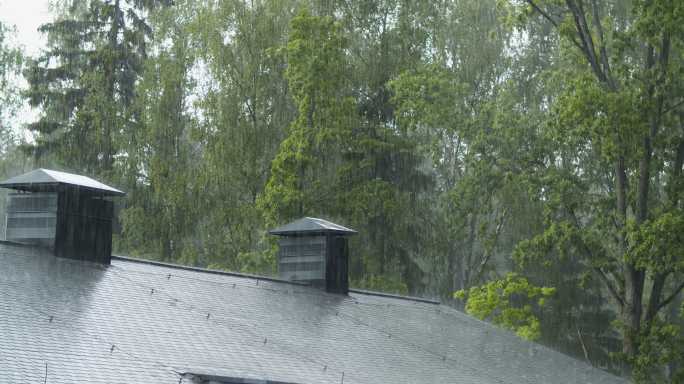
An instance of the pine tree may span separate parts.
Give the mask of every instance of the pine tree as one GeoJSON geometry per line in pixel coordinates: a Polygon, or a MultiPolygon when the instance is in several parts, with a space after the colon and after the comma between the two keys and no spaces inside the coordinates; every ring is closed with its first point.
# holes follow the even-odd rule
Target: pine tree
{"type": "Polygon", "coordinates": [[[92,173],[113,176],[116,157],[125,154],[125,143],[139,122],[132,107],[135,96],[135,85],[140,76],[143,62],[146,56],[146,43],[152,32],[145,19],[146,13],[158,6],[169,4],[168,0],[135,1],[131,0],[93,0],[85,2],[73,2],[67,6],[54,22],[41,26],[40,30],[48,36],[48,48],[36,59],[30,61],[25,72],[29,85],[26,95],[31,106],[42,110],[39,119],[27,127],[36,135],[36,142],[25,148],[39,160],[51,156],[62,166],[92,173]]]}

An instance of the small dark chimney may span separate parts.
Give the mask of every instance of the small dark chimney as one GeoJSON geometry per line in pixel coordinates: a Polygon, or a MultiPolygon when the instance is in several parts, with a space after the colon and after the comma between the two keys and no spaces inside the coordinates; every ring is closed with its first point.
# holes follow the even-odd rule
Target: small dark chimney
{"type": "Polygon", "coordinates": [[[328,292],[346,294],[348,293],[348,271],[349,259],[348,236],[356,234],[354,230],[317,218],[306,217],[269,231],[270,234],[279,236],[278,269],[280,278],[293,281],[307,282],[315,286],[324,287],[328,292]]]}
{"type": "Polygon", "coordinates": [[[68,173],[44,169],[39,169],[14,177],[0,183],[0,187],[17,190],[9,195],[6,223],[6,240],[29,244],[47,246],[53,249],[55,255],[59,257],[109,264],[111,259],[113,208],[111,197],[125,195],[125,193],[87,177],[68,173]]]}

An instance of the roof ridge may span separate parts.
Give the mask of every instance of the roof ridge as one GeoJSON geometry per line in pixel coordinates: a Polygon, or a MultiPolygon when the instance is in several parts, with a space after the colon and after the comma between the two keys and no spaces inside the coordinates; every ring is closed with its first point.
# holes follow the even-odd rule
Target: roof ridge
{"type": "Polygon", "coordinates": [[[379,291],[371,291],[362,289],[350,288],[349,292],[366,295],[373,296],[392,298],[411,301],[439,305],[441,305],[441,302],[437,300],[412,296],[381,292],[379,291]]]}
{"type": "MultiPolygon", "coordinates": [[[[311,286],[311,284],[272,277],[245,273],[205,268],[189,266],[145,259],[136,258],[119,255],[112,255],[112,260],[118,260],[143,264],[165,267],[182,270],[212,274],[219,275],[246,278],[279,283],[283,283],[300,286],[311,286]]],[[[365,295],[390,298],[431,304],[440,305],[441,301],[411,296],[403,295],[360,289],[350,288],[348,292],[365,295]]]]}
{"type": "Polygon", "coordinates": [[[280,283],[285,283],[300,286],[311,286],[310,284],[302,282],[293,281],[266,276],[237,272],[189,266],[164,262],[130,257],[119,255],[112,255],[112,260],[118,260],[143,264],[165,267],[182,270],[227,276],[247,278],[265,281],[268,281],[280,283]]]}

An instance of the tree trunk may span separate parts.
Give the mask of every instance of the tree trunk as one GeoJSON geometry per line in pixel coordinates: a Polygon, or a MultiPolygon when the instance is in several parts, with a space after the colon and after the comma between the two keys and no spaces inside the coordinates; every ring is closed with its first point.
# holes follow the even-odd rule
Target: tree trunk
{"type": "Polygon", "coordinates": [[[458,254],[451,244],[449,247],[448,263],[447,264],[448,277],[450,281],[450,293],[463,289],[465,289],[463,282],[461,278],[461,273],[463,266],[463,258],[458,256],[458,254]]]}
{"type": "Polygon", "coordinates": [[[630,357],[635,357],[639,350],[639,345],[638,338],[641,327],[643,289],[644,283],[644,273],[631,264],[627,264],[624,271],[625,285],[625,304],[622,309],[622,317],[624,329],[623,342],[623,353],[630,357]]]}
{"type": "MultiPolygon", "coordinates": [[[[659,299],[667,275],[658,275],[654,277],[654,285],[652,293],[657,297],[650,297],[644,330],[642,327],[643,297],[646,274],[646,270],[637,268],[633,263],[626,263],[624,270],[625,288],[625,305],[623,309],[623,318],[625,329],[625,336],[623,342],[623,353],[630,357],[635,357],[639,352],[639,332],[647,331],[659,308],[659,299]]],[[[639,160],[638,181],[636,193],[636,208],[635,217],[637,226],[641,226],[648,218],[648,199],[650,187],[651,175],[650,171],[653,152],[653,141],[659,129],[664,99],[662,95],[656,96],[654,83],[648,90],[649,98],[656,98],[655,110],[648,110],[649,131],[643,136],[643,157],[639,160]]],[[[663,74],[667,65],[669,49],[669,37],[664,35],[659,60],[663,74]]],[[[647,49],[646,69],[651,69],[655,64],[656,56],[654,47],[649,45],[647,49]]],[[[658,83],[662,79],[657,79],[658,83]]]]}
{"type": "MultiPolygon", "coordinates": [[[[621,308],[621,317],[623,324],[623,353],[630,357],[635,356],[638,351],[638,333],[640,328],[643,286],[643,272],[637,270],[633,264],[627,263],[624,267],[623,271],[624,287],[624,304],[621,308]]],[[[619,227],[624,229],[626,225],[627,213],[627,178],[624,159],[621,155],[617,160],[615,168],[617,220],[619,227]]],[[[619,236],[619,250],[620,254],[624,255],[627,249],[625,234],[621,233],[619,236]]]]}
{"type": "Polygon", "coordinates": [[[472,212],[469,220],[469,224],[468,249],[465,255],[465,259],[461,263],[461,275],[462,285],[464,289],[470,288],[471,282],[471,275],[472,261],[474,250],[475,237],[476,231],[476,214],[472,212]]]}

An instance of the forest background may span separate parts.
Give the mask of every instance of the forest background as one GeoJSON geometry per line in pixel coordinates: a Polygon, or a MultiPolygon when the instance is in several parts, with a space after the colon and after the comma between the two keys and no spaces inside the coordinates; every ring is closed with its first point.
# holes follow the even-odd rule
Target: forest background
{"type": "Polygon", "coordinates": [[[91,175],[129,193],[118,205],[116,253],[197,266],[265,274],[274,274],[276,245],[265,231],[301,216],[323,217],[360,231],[351,241],[351,281],[354,287],[432,297],[583,360],[640,382],[684,383],[684,347],[682,293],[684,286],[684,2],[673,0],[452,0],[426,1],[392,0],[53,0],[54,21],[41,26],[48,47],[31,57],[12,44],[12,28],[0,24],[0,176],[7,177],[41,166],[91,175]],[[37,119],[24,127],[12,123],[25,103],[36,111],[37,119]]]}

